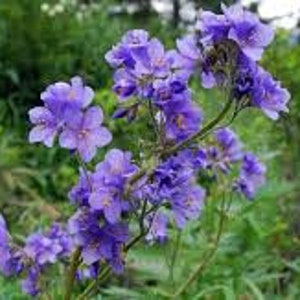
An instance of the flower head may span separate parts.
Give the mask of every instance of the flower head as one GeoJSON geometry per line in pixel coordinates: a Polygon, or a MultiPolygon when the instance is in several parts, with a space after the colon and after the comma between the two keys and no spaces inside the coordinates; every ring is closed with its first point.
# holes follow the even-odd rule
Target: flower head
{"type": "Polygon", "coordinates": [[[244,156],[240,173],[239,177],[234,185],[236,189],[246,197],[246,198],[251,199],[255,196],[256,190],[265,182],[265,178],[266,168],[254,155],[250,153],[246,153],[244,156]]]}
{"type": "Polygon", "coordinates": [[[111,141],[112,137],[111,133],[106,128],[101,126],[103,119],[103,115],[102,110],[98,107],[91,107],[85,112],[80,112],[76,115],[68,115],[66,122],[66,125],[61,134],[59,140],[61,147],[77,150],[82,159],[87,162],[91,160],[95,155],[98,147],[102,147],[106,145],[111,141]]]}
{"type": "Polygon", "coordinates": [[[92,209],[103,212],[106,219],[109,223],[116,223],[120,218],[122,211],[128,211],[129,207],[129,203],[122,198],[127,180],[137,171],[137,167],[131,163],[131,154],[128,152],[124,152],[118,149],[111,149],[106,155],[104,161],[100,163],[96,166],[96,170],[92,177],[93,181],[93,191],[89,198],[89,204],[92,209]]]}
{"type": "Polygon", "coordinates": [[[72,78],[70,83],[63,82],[59,82],[52,84],[41,94],[41,98],[44,102],[45,106],[48,107],[55,116],[60,119],[64,117],[65,113],[69,110],[79,109],[86,108],[91,102],[94,96],[93,90],[89,87],[84,85],[82,79],[78,76],[72,78]]]}
{"type": "Polygon", "coordinates": [[[218,130],[217,130],[215,134],[216,139],[222,150],[222,156],[223,160],[227,160],[228,162],[232,162],[236,161],[241,160],[242,156],[243,156],[242,149],[242,145],[237,136],[231,129],[227,128],[223,128],[218,130]]]}
{"type": "Polygon", "coordinates": [[[88,210],[79,210],[69,219],[69,233],[73,236],[75,244],[76,244],[82,247],[82,254],[83,260],[87,265],[91,265],[101,260],[105,260],[115,268],[116,261],[122,261],[122,246],[129,239],[128,226],[122,223],[100,225],[99,214],[96,214],[88,210]]]}
{"type": "Polygon", "coordinates": [[[34,267],[33,267],[29,269],[27,273],[27,277],[22,281],[22,291],[27,294],[33,297],[35,297],[41,292],[40,281],[39,283],[40,275],[40,271],[38,268],[34,267]]]}
{"type": "Polygon", "coordinates": [[[164,113],[166,117],[166,135],[168,139],[177,141],[181,141],[185,139],[191,135],[199,130],[202,120],[202,114],[200,108],[191,101],[173,101],[165,108],[164,113]]]}
{"type": "Polygon", "coordinates": [[[279,119],[279,112],[288,112],[287,104],[290,98],[289,92],[285,89],[281,87],[280,82],[275,81],[269,73],[265,71],[261,68],[259,68],[255,79],[256,79],[255,86],[252,92],[251,104],[256,107],[260,108],[268,117],[274,120],[279,119]]]}
{"type": "Polygon", "coordinates": [[[201,211],[203,206],[205,195],[205,190],[198,186],[193,186],[186,190],[183,190],[178,193],[170,200],[174,217],[176,223],[179,228],[183,228],[188,220],[193,220],[199,217],[201,211]]]}
{"type": "Polygon", "coordinates": [[[48,108],[44,107],[35,107],[29,111],[29,116],[31,123],[35,125],[31,130],[29,136],[29,142],[32,143],[38,142],[42,142],[48,147],[52,147],[55,138],[60,128],[59,122],[55,116],[48,108]]]}
{"type": "Polygon", "coordinates": [[[222,7],[224,15],[230,24],[230,28],[228,32],[228,38],[234,40],[241,48],[244,54],[254,60],[259,60],[261,57],[265,47],[268,46],[274,37],[274,33],[271,27],[268,25],[261,23],[257,16],[250,12],[243,9],[243,8],[240,4],[236,4],[229,7],[226,7],[224,4],[222,7]]]}

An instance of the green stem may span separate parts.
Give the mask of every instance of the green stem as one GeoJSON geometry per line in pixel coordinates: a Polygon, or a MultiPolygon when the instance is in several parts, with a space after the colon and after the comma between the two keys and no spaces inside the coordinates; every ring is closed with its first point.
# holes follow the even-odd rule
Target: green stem
{"type": "Polygon", "coordinates": [[[178,230],[173,251],[172,252],[171,260],[169,270],[169,280],[171,281],[173,288],[175,283],[174,280],[174,270],[176,261],[178,256],[180,243],[182,232],[181,230],[178,230]]]}
{"type": "Polygon", "coordinates": [[[64,299],[66,300],[70,300],[75,279],[75,274],[80,261],[81,249],[79,248],[77,248],[74,253],[71,260],[71,264],[67,275],[66,281],[65,294],[64,299]]]}
{"type": "Polygon", "coordinates": [[[215,241],[211,250],[198,265],[194,271],[192,272],[188,278],[177,290],[170,298],[175,299],[176,299],[191,285],[204,269],[208,266],[215,256],[223,230],[225,220],[226,212],[230,208],[225,209],[225,197],[223,194],[223,197],[221,205],[221,213],[217,234],[215,241]]]}
{"type": "MultiPolygon", "coordinates": [[[[144,237],[148,234],[149,230],[151,229],[152,223],[148,226],[147,230],[144,226],[140,228],[140,233],[134,238],[125,246],[124,251],[127,252],[137,243],[144,237]]],[[[160,207],[154,206],[156,207],[153,207],[146,212],[144,213],[144,217],[145,217],[151,213],[151,212],[155,212],[160,207]]]]}
{"type": "Polygon", "coordinates": [[[96,280],[92,281],[90,284],[77,299],[77,300],[81,300],[90,299],[91,296],[89,295],[94,291],[95,294],[95,292],[97,289],[97,287],[100,283],[100,281],[106,279],[109,274],[111,270],[109,266],[107,266],[104,269],[99,275],[96,280]]]}

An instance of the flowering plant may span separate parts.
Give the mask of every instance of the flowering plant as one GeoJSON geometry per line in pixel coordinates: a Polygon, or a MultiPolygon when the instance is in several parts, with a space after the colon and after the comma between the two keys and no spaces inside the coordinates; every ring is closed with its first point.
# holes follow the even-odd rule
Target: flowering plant
{"type": "MultiPolygon", "coordinates": [[[[16,275],[22,277],[22,288],[25,293],[36,296],[47,292],[47,271],[52,265],[59,263],[67,268],[64,295],[65,300],[71,299],[75,281],[83,282],[84,288],[78,299],[90,298],[97,291],[98,283],[112,272],[116,274],[122,273],[126,264],[126,254],[134,246],[143,240],[150,244],[167,242],[170,228],[184,229],[187,223],[200,217],[209,196],[203,182],[204,176],[221,182],[225,176],[232,175],[233,179],[228,188],[252,200],[257,190],[265,181],[266,168],[255,155],[246,151],[236,135],[229,127],[241,110],[252,108],[260,109],[265,115],[274,120],[283,112],[288,112],[287,105],[290,95],[271,75],[258,64],[265,48],[273,39],[273,29],[259,21],[257,17],[237,4],[229,7],[222,6],[223,14],[219,15],[206,11],[201,11],[194,33],[177,40],[177,49],[166,50],[161,42],[143,30],[130,30],[106,55],[107,62],[114,69],[113,90],[118,97],[118,106],[112,118],[127,118],[128,122],[138,121],[138,117],[146,112],[153,132],[150,149],[145,149],[142,159],[133,158],[130,152],[119,149],[109,149],[102,161],[97,163],[93,169],[90,164],[99,148],[108,146],[113,137],[110,131],[103,125],[104,115],[100,107],[91,105],[95,93],[78,76],[71,79],[70,83],[58,82],[51,85],[40,95],[43,105],[29,110],[29,117],[33,126],[28,137],[31,143],[40,142],[51,148],[57,138],[60,147],[68,149],[79,162],[79,181],[70,191],[68,196],[75,211],[66,224],[54,223],[48,230],[31,234],[22,245],[15,243],[9,233],[4,219],[0,214],[0,270],[5,276],[16,275]],[[212,120],[206,121],[200,108],[194,100],[189,83],[192,76],[200,78],[203,88],[220,88],[226,98],[222,108],[212,120]]],[[[171,297],[179,296],[193,281],[204,267],[201,262],[171,297]]],[[[205,264],[213,257],[221,232],[224,212],[230,204],[221,201],[220,226],[214,248],[206,258],[205,264]]]]}

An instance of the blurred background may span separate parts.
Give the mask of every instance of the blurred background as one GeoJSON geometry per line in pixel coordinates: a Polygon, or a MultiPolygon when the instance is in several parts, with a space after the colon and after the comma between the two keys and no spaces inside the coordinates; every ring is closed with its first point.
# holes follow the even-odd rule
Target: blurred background
{"type": "MultiPolygon", "coordinates": [[[[199,8],[220,11],[220,0],[92,0],[0,0],[0,210],[7,218],[11,230],[21,241],[26,234],[43,227],[54,220],[63,221],[73,209],[68,205],[67,192],[76,181],[77,171],[76,163],[66,151],[57,148],[47,149],[41,145],[28,145],[27,138],[29,127],[27,113],[28,109],[38,104],[41,91],[51,82],[68,79],[77,74],[83,76],[86,82],[96,90],[96,103],[102,106],[107,116],[106,123],[114,133],[114,141],[112,145],[138,153],[140,145],[138,136],[147,131],[146,124],[141,122],[125,127],[123,121],[112,121],[108,118],[114,110],[117,100],[111,90],[112,72],[104,61],[104,54],[128,29],[143,28],[159,38],[169,48],[175,47],[175,39],[192,29],[199,8]]],[[[252,110],[243,111],[233,125],[248,149],[258,154],[268,167],[268,183],[260,191],[255,201],[250,203],[243,199],[236,199],[233,214],[228,216],[228,222],[215,260],[182,299],[241,299],[300,299],[300,89],[300,0],[264,0],[258,1],[244,0],[243,4],[258,14],[263,20],[276,28],[277,33],[275,41],[266,52],[262,64],[291,92],[290,113],[274,123],[258,111],[252,110]]],[[[180,250],[175,264],[170,263],[169,255],[178,239],[176,231],[171,236],[168,245],[160,247],[141,246],[131,253],[127,274],[106,284],[103,299],[161,299],[159,288],[164,287],[170,290],[178,283],[182,282],[192,267],[196,265],[214,237],[216,224],[213,214],[208,212],[199,223],[192,223],[180,238],[180,250]]],[[[205,92],[195,83],[197,101],[204,107],[207,119],[221,103],[220,95],[213,92],[205,92]]],[[[25,299],[14,280],[7,281],[0,277],[0,299],[25,299]]],[[[218,193],[211,193],[212,202],[218,201],[218,193]]],[[[222,1],[229,5],[235,1],[222,1]]],[[[99,159],[104,155],[99,150],[99,159]]],[[[60,299],[58,290],[56,299],[60,299]]]]}

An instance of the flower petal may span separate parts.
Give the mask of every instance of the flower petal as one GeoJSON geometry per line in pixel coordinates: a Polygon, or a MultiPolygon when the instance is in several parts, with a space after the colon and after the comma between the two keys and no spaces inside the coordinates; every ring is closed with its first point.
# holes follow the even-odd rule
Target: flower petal
{"type": "Polygon", "coordinates": [[[61,147],[69,149],[74,149],[77,147],[77,143],[76,132],[73,131],[73,130],[66,128],[60,135],[59,139],[59,143],[61,147]]]}

